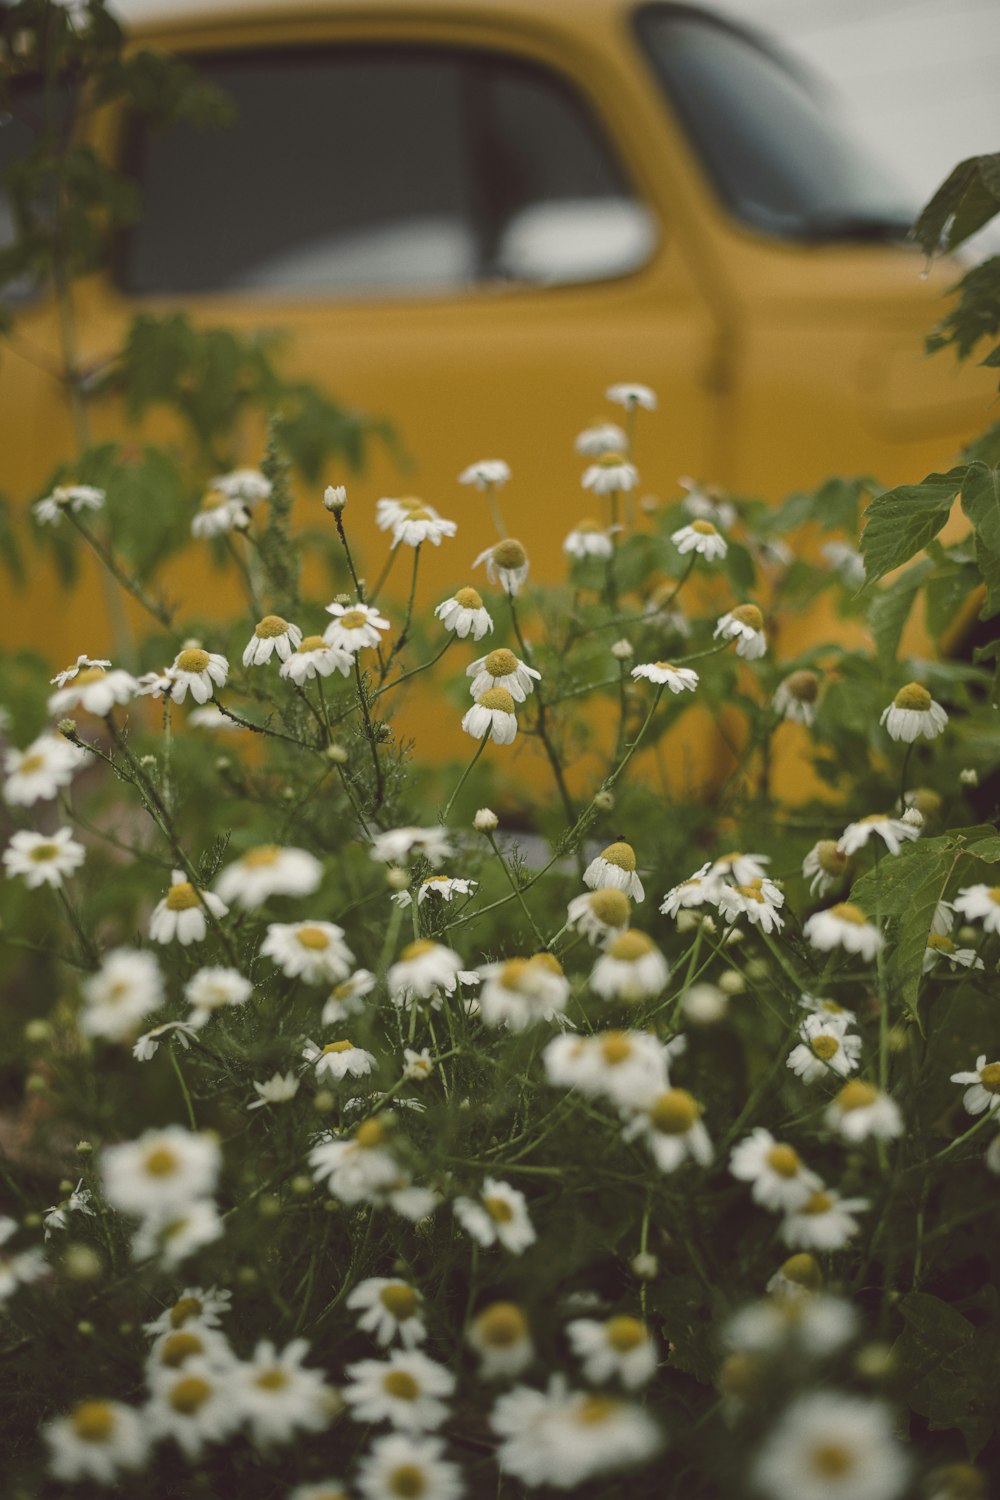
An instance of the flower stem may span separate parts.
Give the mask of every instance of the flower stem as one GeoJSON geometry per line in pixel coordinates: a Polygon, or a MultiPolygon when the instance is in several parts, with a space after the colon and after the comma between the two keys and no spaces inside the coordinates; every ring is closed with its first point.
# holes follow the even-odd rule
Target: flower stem
{"type": "Polygon", "coordinates": [[[499,501],[495,485],[488,481],[486,485],[486,496],[491,518],[501,541],[507,538],[507,533],[500,508],[499,501]]]}
{"type": "Polygon", "coordinates": [[[369,710],[366,689],[362,679],[358,656],[354,657],[354,665],[359,702],[365,724],[366,736],[370,746],[375,778],[375,796],[373,805],[376,810],[381,805],[384,789],[382,769],[378,754],[372,719],[369,710]]]}
{"type": "Polygon", "coordinates": [[[444,810],[443,819],[446,822],[455,801],[465,782],[485,749],[490,733],[486,733],[482,737],[472,758],[459,780],[444,810]]]}
{"type": "Polygon", "coordinates": [[[502,868],[514,894],[533,932],[540,949],[546,949],[547,945],[532,915],[525,902],[522,891],[507,863],[492,831],[488,831],[486,836],[502,868]]]}

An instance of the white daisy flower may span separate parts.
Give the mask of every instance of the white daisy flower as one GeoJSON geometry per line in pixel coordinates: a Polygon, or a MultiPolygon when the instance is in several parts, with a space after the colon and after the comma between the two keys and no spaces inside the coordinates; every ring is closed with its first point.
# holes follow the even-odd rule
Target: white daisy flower
{"type": "Polygon", "coordinates": [[[633,927],[610,939],[591,972],[589,983],[592,990],[605,1000],[619,1000],[630,1005],[654,998],[662,991],[669,977],[669,967],[667,961],[649,936],[633,927]]]}
{"type": "Polygon", "coordinates": [[[394,1433],[375,1439],[367,1455],[359,1461],[356,1483],[364,1500],[393,1500],[409,1493],[423,1500],[459,1500],[465,1491],[460,1469],[442,1458],[443,1444],[440,1439],[403,1433],[394,1433]]]}
{"type": "Polygon", "coordinates": [[[635,853],[631,845],[619,840],[609,845],[591,861],[583,875],[584,883],[592,890],[611,888],[624,891],[633,901],[640,902],[644,900],[644,889],[637,873],[635,853]]]}
{"type": "Polygon", "coordinates": [[[982,921],[985,932],[1000,933],[1000,885],[990,888],[983,883],[959,890],[953,901],[954,909],[966,918],[967,922],[982,921]]]}
{"type": "Polygon", "coordinates": [[[253,1441],[259,1445],[290,1442],[297,1431],[319,1431],[328,1424],[333,1413],[333,1393],[320,1370],[303,1368],[303,1361],[310,1348],[306,1339],[295,1339],[279,1353],[272,1341],[259,1342],[250,1360],[237,1367],[232,1385],[232,1395],[242,1420],[247,1421],[253,1441]]]}
{"type": "Polygon", "coordinates": [[[566,1333],[574,1354],[581,1360],[585,1378],[592,1383],[601,1384],[617,1378],[627,1389],[635,1389],[647,1383],[655,1373],[658,1360],[658,1349],[645,1324],[634,1316],[618,1315],[607,1320],[577,1319],[567,1324],[566,1333]]]}
{"type": "Polygon", "coordinates": [[[166,674],[171,680],[170,696],[175,703],[183,702],[188,692],[196,703],[203,704],[213,697],[217,689],[225,685],[229,668],[228,660],[219,653],[211,653],[198,646],[188,646],[180,651],[166,674]]]}
{"type": "Polygon", "coordinates": [[[300,1485],[296,1486],[287,1496],[287,1500],[350,1500],[346,1489],[339,1480],[330,1478],[320,1482],[300,1485]]]}
{"type": "Polygon", "coordinates": [[[623,452],[627,446],[628,439],[623,429],[615,423],[607,422],[596,422],[578,434],[574,444],[575,451],[581,456],[590,457],[599,457],[608,452],[623,452]]]}
{"type": "Polygon", "coordinates": [[[364,999],[376,987],[376,976],[366,969],[360,969],[333,987],[321,1013],[321,1021],[324,1026],[334,1025],[350,1017],[361,1013],[364,1009],[364,999]]]}
{"type": "Polygon", "coordinates": [[[911,744],[919,738],[933,739],[942,733],[948,722],[948,715],[942,707],[933,700],[928,690],[919,683],[911,682],[898,691],[892,703],[882,713],[880,721],[893,740],[911,744]]]}
{"type": "Polygon", "coordinates": [[[506,538],[481,552],[472,563],[473,568],[485,562],[487,578],[492,583],[499,582],[505,593],[516,598],[527,578],[530,565],[526,551],[519,540],[506,538]]]}
{"type": "Polygon", "coordinates": [[[730,1173],[737,1179],[750,1182],[753,1200],[772,1211],[785,1212],[801,1207],[811,1194],[822,1186],[822,1180],[816,1173],[807,1168],[793,1147],[777,1141],[764,1127],[758,1127],[732,1150],[729,1167],[730,1173]]]}
{"type": "Polygon", "coordinates": [[[207,493],[198,512],[192,517],[190,528],[193,537],[201,539],[213,538],[237,530],[246,530],[250,523],[250,514],[243,501],[227,496],[218,490],[207,493]]]}
{"type": "Polygon", "coordinates": [[[333,923],[315,920],[288,924],[270,924],[259,952],[271,960],[288,978],[302,978],[305,983],[335,983],[345,978],[350,972],[354,957],[344,941],[343,929],[333,923]]]}
{"type": "Polygon", "coordinates": [[[454,1392],[455,1378],[447,1368],[416,1350],[393,1351],[385,1360],[368,1359],[346,1366],[348,1381],[341,1389],[342,1395],[356,1421],[372,1424],[388,1420],[395,1428],[410,1432],[423,1432],[440,1426],[450,1413],[446,1401],[454,1392]]]}
{"type": "Polygon", "coordinates": [[[681,882],[667,893],[659,909],[662,914],[677,917],[681,911],[702,906],[708,904],[715,905],[717,900],[718,882],[709,875],[710,866],[707,862],[692,876],[681,882]]]}
{"type": "Polygon", "coordinates": [[[686,1018],[696,1026],[712,1026],[721,1023],[726,1017],[729,1007],[729,998],[719,987],[711,983],[698,983],[685,990],[681,999],[681,1007],[686,1018]]]}
{"type": "Polygon", "coordinates": [[[376,502],[375,513],[376,524],[379,529],[385,531],[390,530],[402,519],[412,511],[422,509],[425,502],[416,497],[402,497],[398,498],[382,497],[376,502]]]}
{"type": "Polygon", "coordinates": [[[176,1021],[164,1023],[153,1028],[139,1037],[132,1048],[132,1055],[137,1061],[144,1062],[151,1060],[157,1053],[160,1043],[166,1035],[173,1033],[173,1038],[185,1049],[189,1048],[191,1038],[193,1038],[197,1029],[183,1022],[176,1021]]]}
{"type": "MultiPolygon", "coordinates": [[[[417,1051],[408,1047],[404,1051],[404,1065],[402,1075],[407,1080],[420,1083],[425,1082],[431,1075],[434,1069],[434,1063],[427,1048],[417,1051]]],[[[412,1105],[417,1101],[406,1101],[412,1105]]]]}
{"type": "Polygon", "coordinates": [[[184,1328],[166,1328],[155,1338],[146,1361],[147,1378],[151,1386],[172,1378],[172,1374],[191,1361],[202,1362],[212,1365],[216,1370],[232,1370],[236,1363],[235,1357],[225,1337],[219,1331],[192,1320],[184,1328]]]}
{"type": "Polygon", "coordinates": [[[604,453],[585,470],[581,482],[583,487],[598,495],[630,492],[639,483],[639,474],[637,468],[620,453],[604,453]]]}
{"type": "Polygon", "coordinates": [[[856,1309],[843,1298],[815,1291],[803,1296],[801,1284],[794,1293],[768,1296],[746,1306],[729,1319],[725,1329],[725,1339],[728,1346],[745,1352],[773,1355],[790,1350],[813,1359],[827,1358],[849,1343],[857,1334],[860,1320],[856,1309]]]}
{"type": "Polygon", "coordinates": [[[262,665],[269,661],[275,652],[283,663],[302,642],[302,633],[299,627],[276,615],[268,614],[258,622],[242,656],[243,666],[248,667],[262,665]]]}
{"type": "Polygon", "coordinates": [[[874,925],[868,922],[862,910],[854,903],[839,903],[831,908],[815,913],[806,920],[803,927],[804,934],[813,947],[821,951],[830,951],[842,946],[847,952],[858,954],[866,961],[872,961],[884,943],[884,937],[874,925]]]}
{"type": "Polygon", "coordinates": [[[227,716],[214,703],[202,707],[193,709],[187,714],[187,726],[214,731],[222,731],[228,733],[240,732],[242,726],[227,716]]]}
{"type": "Polygon", "coordinates": [[[390,628],[390,621],[371,606],[361,603],[346,605],[334,602],[325,608],[334,617],[324,632],[323,638],[326,643],[355,655],[362,649],[377,647],[380,643],[382,632],[390,628]]]}
{"type": "Polygon", "coordinates": [[[799,670],[788,675],[779,685],[772,698],[772,709],[784,719],[808,728],[814,723],[820,683],[817,673],[807,670],[799,670]]]}
{"type": "Polygon", "coordinates": [[[457,1197],[453,1203],[453,1210],[462,1227],[483,1247],[499,1244],[513,1255],[521,1255],[536,1239],[536,1232],[530,1220],[524,1195],[503,1181],[486,1177],[480,1196],[474,1199],[463,1196],[457,1197]]]}
{"type": "Polygon", "coordinates": [[[960,1072],[950,1076],[952,1082],[969,1085],[963,1097],[963,1103],[967,1112],[974,1115],[987,1111],[992,1113],[1000,1109],[1000,1062],[987,1062],[985,1053],[976,1058],[975,1071],[960,1072]]]}
{"type": "Polygon", "coordinates": [[[772,880],[758,878],[746,884],[720,886],[718,893],[719,908],[728,923],[733,923],[741,916],[747,916],[752,924],[760,926],[765,933],[780,931],[784,922],[776,910],[784,904],[784,894],[772,880]]]}
{"type": "Polygon", "coordinates": [[[158,963],[151,953],[119,947],[106,955],[97,973],[87,977],[82,984],[85,1007],[79,1018],[80,1029],[86,1034],[118,1041],[131,1034],[138,1023],[164,1003],[164,984],[158,963]]]}
{"type": "Polygon", "coordinates": [[[372,859],[391,865],[404,864],[412,853],[423,858],[435,869],[454,853],[447,830],[442,827],[421,828],[408,826],[379,832],[374,835],[370,852],[372,859]]]}
{"type": "Polygon", "coordinates": [[[390,999],[397,1008],[409,1006],[415,999],[428,999],[442,990],[450,994],[454,989],[462,964],[460,956],[448,947],[427,939],[418,939],[404,947],[397,962],[390,966],[387,979],[390,999]]]}
{"type": "Polygon", "coordinates": [[[318,887],[323,877],[323,867],[319,860],[305,850],[268,844],[253,847],[224,869],[217,878],[214,889],[221,899],[230,904],[236,903],[247,910],[255,909],[274,896],[310,896],[318,887]]]}
{"type": "Polygon", "coordinates": [[[188,1023],[197,1030],[206,1025],[216,1012],[226,1007],[244,1004],[253,992],[253,984],[235,968],[221,966],[208,966],[197,971],[184,985],[184,997],[192,1008],[188,1023]]]}
{"type": "Polygon", "coordinates": [[[730,852],[716,859],[708,868],[708,880],[718,882],[727,879],[738,885],[748,885],[756,881],[765,879],[767,874],[765,867],[770,861],[768,856],[745,854],[741,852],[730,852]]]}
{"type": "Polygon", "coordinates": [[[686,691],[694,691],[697,687],[700,679],[698,673],[692,669],[683,667],[676,667],[666,662],[658,661],[638,665],[631,670],[631,676],[636,679],[644,678],[658,685],[666,685],[674,695],[686,691]]]}
{"type": "Polygon", "coordinates": [[[112,1208],[138,1217],[162,1215],[185,1207],[191,1199],[209,1195],[214,1191],[221,1164],[221,1153],[217,1137],[207,1133],[195,1133],[177,1125],[147,1131],[136,1140],[106,1147],[102,1155],[101,1168],[105,1197],[112,1208]]]}
{"type": "Polygon", "coordinates": [[[183,946],[203,940],[207,932],[206,911],[217,920],[227,915],[229,908],[217,895],[194,887],[182,871],[173,870],[171,885],[166,895],[157,903],[150,917],[149,934],[151,940],[163,944],[177,941],[183,946]]]}
{"type": "Polygon", "coordinates": [[[434,615],[441,620],[445,628],[462,640],[471,636],[474,641],[478,641],[495,627],[479,593],[471,587],[463,587],[435,608],[434,615]]]}
{"type": "Polygon", "coordinates": [[[781,1236],[790,1248],[833,1252],[843,1248],[858,1231],[859,1225],[854,1214],[869,1207],[868,1200],[861,1198],[842,1199],[833,1189],[824,1188],[814,1191],[800,1207],[788,1213],[781,1227],[781,1236]]]}
{"type": "Polygon", "coordinates": [[[407,1282],[394,1278],[374,1277],[360,1282],[347,1297],[346,1305],[349,1309],[362,1312],[357,1324],[361,1330],[370,1334],[383,1347],[388,1347],[397,1336],[408,1350],[426,1339],[427,1329],[422,1317],[423,1300],[419,1292],[407,1282]]]}
{"type": "Polygon", "coordinates": [[[483,982],[478,999],[479,1011],[485,1024],[491,1026],[505,1025],[512,1031],[520,1032],[539,1022],[550,1020],[564,1011],[569,998],[570,986],[559,963],[551,953],[541,952],[529,958],[515,958],[481,966],[476,974],[483,982]]]}
{"type": "Polygon", "coordinates": [[[599,1032],[587,1038],[566,1034],[555,1037],[545,1048],[543,1060],[549,1082],[558,1087],[579,1088],[582,1093],[606,1097],[619,1108],[628,1108],[638,1103],[652,1100],[667,1087],[666,1060],[663,1047],[652,1033],[613,1029],[599,1032]]]}
{"type": "Polygon", "coordinates": [[[621,890],[608,886],[580,895],[569,902],[567,909],[567,926],[584,934],[592,946],[603,942],[612,936],[627,929],[629,925],[631,905],[628,896],[621,890]]]}
{"type": "Polygon", "coordinates": [[[656,410],[657,399],[653,390],[646,385],[635,383],[617,383],[607,388],[605,394],[607,400],[631,410],[638,408],[649,411],[656,410]]]}
{"type": "Polygon", "coordinates": [[[823,1273],[815,1257],[807,1252],[799,1252],[787,1258],[767,1282],[766,1290],[782,1302],[797,1298],[809,1298],[823,1289],[823,1273]]]}
{"type": "Polygon", "coordinates": [[[722,492],[714,485],[701,485],[687,474],[681,474],[677,481],[684,493],[684,508],[689,515],[700,521],[712,521],[725,532],[736,524],[736,507],[722,497],[722,492]]]}
{"type": "Polygon", "coordinates": [[[81,484],[57,487],[47,496],[33,504],[32,510],[38,524],[55,526],[60,524],[64,513],[80,514],[89,511],[98,511],[103,508],[106,498],[106,491],[93,486],[81,484]]]}
{"type": "Polygon", "coordinates": [[[824,1115],[825,1123],[848,1141],[854,1143],[873,1137],[880,1140],[892,1139],[902,1135],[904,1127],[901,1113],[896,1103],[887,1095],[862,1080],[852,1080],[841,1088],[824,1115]]]}
{"type": "Polygon", "coordinates": [[[845,1077],[855,1070],[859,1064],[861,1049],[861,1038],[846,1031],[846,1023],[835,1017],[812,1014],[806,1017],[799,1028],[800,1042],[787,1057],[787,1066],[807,1083],[817,1082],[833,1073],[845,1077]]]}
{"type": "Polygon", "coordinates": [[[69,1483],[89,1480],[104,1486],[115,1485],[122,1470],[139,1470],[146,1461],[148,1446],[147,1432],[143,1417],[135,1409],[117,1401],[98,1399],[89,1399],[79,1403],[66,1415],[44,1424],[40,1431],[49,1448],[48,1472],[57,1480],[69,1483]]]}
{"type": "Polygon", "coordinates": [[[223,1236],[224,1226],[215,1204],[207,1199],[195,1199],[180,1206],[146,1217],[135,1232],[132,1243],[132,1256],[138,1262],[157,1256],[162,1268],[168,1270],[176,1268],[185,1258],[223,1236]]]}
{"type": "Polygon", "coordinates": [[[832,570],[838,574],[845,585],[855,590],[862,588],[867,580],[863,556],[855,549],[844,542],[826,542],[821,549],[824,559],[832,570]]]}
{"type": "Polygon", "coordinates": [[[672,533],[670,539],[682,556],[692,552],[703,557],[709,562],[723,559],[726,555],[728,548],[726,541],[711,521],[704,519],[698,519],[672,533]]]}
{"type": "Polygon", "coordinates": [[[419,908],[430,896],[450,903],[456,895],[471,896],[478,887],[478,882],[472,879],[438,876],[429,876],[421,882],[417,895],[417,903],[419,908]]]}
{"type": "Polygon", "coordinates": [[[257,1109],[268,1105],[289,1102],[299,1091],[299,1080],[292,1071],[285,1073],[275,1072],[270,1079],[263,1081],[253,1081],[253,1088],[259,1097],[248,1105],[248,1109],[257,1109]]]}
{"type": "Polygon", "coordinates": [[[470,664],[466,669],[466,674],[473,679],[470,690],[472,697],[477,700],[490,689],[500,688],[508,692],[515,701],[523,703],[534,690],[534,680],[541,680],[541,673],[520,660],[514,653],[505,648],[498,648],[470,664]]]}
{"type": "Polygon", "coordinates": [[[818,1015],[836,1024],[843,1030],[847,1030],[849,1026],[856,1024],[857,1017],[854,1011],[827,997],[815,997],[803,992],[798,1004],[810,1014],[818,1015]]]}
{"type": "Polygon", "coordinates": [[[505,745],[513,742],[517,732],[517,720],[515,712],[515,700],[505,688],[490,688],[484,692],[462,718],[461,728],[479,741],[489,736],[497,744],[505,745]]]}
{"type": "Polygon", "coordinates": [[[5,780],[3,790],[3,798],[9,805],[29,806],[40,800],[49,800],[55,797],[60,789],[68,785],[76,772],[88,757],[86,751],[54,733],[45,733],[37,738],[23,750],[7,748],[4,757],[5,780]]]}
{"type": "Polygon", "coordinates": [[[533,1360],[535,1353],[528,1322],[521,1307],[512,1302],[498,1301],[487,1306],[472,1320],[466,1332],[466,1341],[479,1358],[479,1375],[487,1380],[516,1378],[533,1360]]]}
{"type": "Polygon", "coordinates": [[[623,1139],[630,1140],[642,1135],[649,1147],[659,1171],[670,1174],[689,1159],[702,1166],[710,1165],[713,1157],[712,1145],[707,1131],[701,1120],[701,1107],[686,1089],[669,1088],[638,1109],[623,1131],[623,1139]]]}
{"type": "Polygon", "coordinates": [[[197,1461],[206,1444],[224,1441],[241,1421],[241,1412],[232,1398],[232,1376],[230,1371],[220,1372],[206,1362],[192,1362],[157,1384],[156,1392],[144,1411],[150,1435],[156,1439],[172,1438],[181,1448],[189,1461],[197,1461]]]}
{"type": "Polygon", "coordinates": [[[86,852],[82,845],[73,840],[71,828],[64,827],[49,836],[25,830],[16,831],[2,857],[8,878],[21,877],[29,889],[35,889],[46,883],[55,890],[61,887],[65,878],[71,875],[84,863],[86,852]]]}
{"type": "Polygon", "coordinates": [[[354,658],[349,651],[327,643],[321,635],[309,635],[300,641],[297,650],[283,661],[279,669],[279,676],[300,685],[317,677],[327,678],[337,671],[346,677],[352,671],[354,658]]]}
{"type": "Polygon", "coordinates": [[[207,1289],[196,1287],[185,1288],[176,1302],[164,1310],[157,1319],[144,1325],[144,1331],[151,1336],[192,1327],[219,1328],[220,1317],[229,1312],[232,1296],[230,1291],[213,1286],[207,1289]]]}
{"type": "Polygon", "coordinates": [[[392,529],[393,533],[392,548],[403,544],[416,548],[429,540],[433,546],[440,546],[442,538],[455,536],[458,527],[454,521],[441,517],[432,507],[424,506],[410,511],[396,522],[392,529]]]}
{"type": "Polygon", "coordinates": [[[552,1376],[546,1392],[520,1386],[499,1398],[489,1419],[501,1440],[496,1456],[501,1471],[530,1486],[548,1485],[566,1491],[600,1475],[647,1462],[661,1447],[660,1433],[652,1418],[636,1405],[604,1395],[569,1390],[562,1376],[552,1376]]]}
{"type": "Polygon", "coordinates": [[[752,1464],[751,1478],[756,1490],[771,1500],[895,1500],[907,1486],[911,1466],[894,1436],[892,1415],[885,1406],[871,1398],[819,1391],[796,1398],[772,1429],[752,1464]]]}
{"type": "Polygon", "coordinates": [[[915,840],[919,835],[919,829],[905,821],[888,814],[875,814],[848,824],[837,844],[838,852],[849,857],[865,846],[873,835],[880,837],[891,855],[898,855],[904,842],[915,840]]]}
{"type": "MultiPolygon", "coordinates": [[[[35,1247],[27,1250],[15,1252],[0,1250],[0,1310],[20,1285],[30,1284],[48,1273],[50,1268],[43,1252],[35,1247]]],[[[16,1234],[19,1227],[16,1221],[7,1216],[0,1215],[0,1247],[4,1246],[16,1234]]]]}
{"type": "Polygon", "coordinates": [[[500,487],[511,478],[511,470],[505,461],[496,459],[481,460],[466,467],[458,477],[458,482],[462,484],[471,484],[481,491],[489,487],[500,487]]]}
{"type": "Polygon", "coordinates": [[[64,1200],[44,1211],[42,1217],[45,1241],[49,1240],[53,1233],[63,1231],[68,1227],[68,1216],[73,1212],[81,1213],[87,1217],[95,1217],[94,1210],[89,1206],[92,1199],[92,1193],[83,1186],[83,1178],[64,1200]]]}
{"type": "Polygon", "coordinates": [[[327,1078],[338,1082],[347,1076],[354,1077],[368,1076],[376,1065],[376,1058],[370,1053],[353,1045],[348,1039],[326,1044],[321,1048],[311,1041],[307,1041],[301,1055],[306,1062],[313,1065],[317,1078],[327,1078]]]}
{"type": "Polygon", "coordinates": [[[228,498],[237,500],[249,506],[270,498],[272,491],[272,484],[259,469],[244,467],[216,477],[210,481],[210,488],[223,494],[228,498]]]}
{"type": "Polygon", "coordinates": [[[942,960],[953,968],[985,969],[983,962],[972,948],[959,948],[949,936],[932,932],[929,934],[922,967],[923,974],[930,973],[942,960]]]}
{"type": "Polygon", "coordinates": [[[850,864],[848,856],[841,851],[835,840],[820,840],[803,859],[802,871],[803,877],[809,880],[811,894],[815,897],[825,897],[832,890],[846,882],[850,864]]]}
{"type": "Polygon", "coordinates": [[[75,710],[82,710],[103,717],[107,716],[114,706],[126,704],[136,695],[139,685],[136,678],[123,669],[105,670],[109,663],[88,662],[88,658],[81,658],[81,664],[59,675],[53,682],[61,682],[58,690],[48,698],[47,711],[55,720],[75,710]]]}
{"type": "Polygon", "coordinates": [[[590,558],[608,559],[612,556],[614,549],[613,537],[622,528],[615,526],[602,528],[599,522],[589,518],[583,518],[566,537],[562,545],[563,552],[569,557],[579,560],[590,558]]]}
{"type": "Polygon", "coordinates": [[[386,1204],[413,1221],[426,1217],[436,1206],[438,1200],[433,1192],[413,1186],[410,1178],[387,1148],[388,1130],[383,1119],[373,1118],[362,1122],[348,1139],[323,1138],[310,1151],[309,1162],[317,1181],[325,1182],[331,1194],[345,1204],[367,1203],[386,1204]]]}
{"type": "Polygon", "coordinates": [[[736,641],[736,654],[747,660],[755,660],[765,655],[767,647],[761,611],[754,604],[743,604],[723,615],[718,621],[713,636],[736,641]]]}
{"type": "Polygon", "coordinates": [[[157,701],[171,694],[173,682],[167,669],[161,672],[150,671],[141,675],[138,679],[138,695],[150,697],[157,701]]]}

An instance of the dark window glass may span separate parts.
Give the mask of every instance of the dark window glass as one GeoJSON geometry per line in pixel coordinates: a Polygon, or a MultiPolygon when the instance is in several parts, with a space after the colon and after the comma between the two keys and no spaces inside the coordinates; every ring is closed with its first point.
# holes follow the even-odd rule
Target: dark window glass
{"type": "Polygon", "coordinates": [[[869,158],[842,133],[805,77],[751,36],[724,22],[701,16],[683,6],[651,5],[637,12],[637,33],[658,77],[726,205],[745,222],[775,234],[820,238],[900,238],[912,223],[913,206],[869,158]]]}

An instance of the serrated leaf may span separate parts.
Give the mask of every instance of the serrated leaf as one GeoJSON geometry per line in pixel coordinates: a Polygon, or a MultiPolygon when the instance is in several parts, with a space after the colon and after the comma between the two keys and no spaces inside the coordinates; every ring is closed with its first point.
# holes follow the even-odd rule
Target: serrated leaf
{"type": "Polygon", "coordinates": [[[892,959],[894,975],[902,1005],[920,1024],[917,1003],[928,939],[935,914],[958,856],[953,853],[948,859],[932,868],[915,888],[902,917],[892,959]]]}
{"type": "Polygon", "coordinates": [[[966,466],[959,466],[943,474],[931,474],[919,484],[899,487],[874,498],[865,511],[865,527],[860,543],[869,582],[873,582],[905,563],[932,540],[944,526],[967,472],[966,466]]]}
{"type": "Polygon", "coordinates": [[[962,485],[961,498],[962,509],[986,547],[1000,556],[1000,470],[980,463],[970,465],[962,485]]]}
{"type": "Polygon", "coordinates": [[[991,835],[971,843],[967,847],[965,852],[986,863],[1000,863],[1000,835],[991,835]]]}
{"type": "Polygon", "coordinates": [[[969,157],[956,166],[934,194],[917,219],[913,232],[914,237],[929,256],[956,248],[1000,211],[1000,153],[969,157]]]}
{"type": "Polygon", "coordinates": [[[918,591],[935,565],[927,558],[917,563],[887,587],[877,592],[868,610],[868,620],[874,637],[879,665],[884,676],[889,676],[896,660],[901,637],[918,591]]]}
{"type": "Polygon", "coordinates": [[[978,617],[985,622],[1000,613],[1000,554],[986,547],[977,532],[975,545],[976,561],[986,587],[986,597],[978,617]]]}
{"type": "Polygon", "coordinates": [[[974,1458],[988,1440],[997,1422],[996,1384],[1000,1376],[1000,1341],[995,1327],[974,1327],[950,1305],[929,1294],[913,1292],[900,1299],[899,1310],[905,1321],[904,1331],[893,1347],[894,1363],[899,1370],[903,1390],[911,1409],[927,1419],[932,1430],[959,1429],[965,1438],[970,1458],[974,1458]]]}

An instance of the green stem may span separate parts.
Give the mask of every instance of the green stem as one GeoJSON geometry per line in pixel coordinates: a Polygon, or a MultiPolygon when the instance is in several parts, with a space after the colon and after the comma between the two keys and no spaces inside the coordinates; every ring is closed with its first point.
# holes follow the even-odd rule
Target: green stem
{"type": "Polygon", "coordinates": [[[394,659],[403,649],[407,640],[413,614],[421,547],[419,543],[414,549],[413,563],[410,588],[406,612],[402,628],[400,633],[380,671],[380,686],[384,681],[394,659]]]}
{"type": "MultiPolygon", "coordinates": [[[[339,538],[344,550],[349,570],[359,602],[366,603],[363,583],[357,573],[343,523],[342,510],[338,509],[334,512],[335,522],[339,538]]],[[[376,588],[380,587],[385,575],[385,573],[376,588]]],[[[374,598],[373,594],[368,602],[373,602],[374,598]]],[[[385,571],[388,572],[388,563],[385,571]]]]}
{"type": "Polygon", "coordinates": [[[484,751],[489,738],[489,731],[482,737],[470,762],[462,774],[444,810],[443,821],[447,822],[451,809],[464,784],[484,751]]]}
{"type": "Polygon", "coordinates": [[[386,580],[397,555],[398,548],[392,546],[385,564],[376,582],[374,589],[369,593],[366,601],[370,606],[374,606],[376,599],[386,580]]]}
{"type": "MultiPolygon", "coordinates": [[[[536,732],[541,740],[551,767],[565,813],[570,823],[576,822],[577,812],[567,787],[559,757],[548,733],[547,726],[546,704],[541,681],[535,684],[535,696],[537,712],[536,732]]],[[[514,596],[509,593],[508,598],[512,627],[526,663],[531,664],[531,653],[523,637],[519,624],[514,596]]]]}
{"type": "Polygon", "coordinates": [[[95,552],[119,585],[138,602],[143,609],[165,630],[176,636],[172,628],[172,612],[156,600],[150,599],[137,581],[124,571],[111,552],[73,513],[71,509],[67,509],[66,513],[72,523],[95,552]]]}
{"type": "Polygon", "coordinates": [[[547,945],[532,914],[527,906],[521,889],[508,865],[496,840],[494,833],[491,829],[486,835],[526,919],[530,925],[540,949],[545,949],[547,945]]]}
{"type": "Polygon", "coordinates": [[[373,805],[376,810],[380,807],[384,790],[383,775],[365,688],[357,655],[354,656],[354,664],[359,704],[360,704],[373,763],[375,782],[375,795],[373,805]]]}
{"type": "Polygon", "coordinates": [[[175,1047],[171,1042],[168,1046],[172,1066],[176,1074],[186,1106],[192,1132],[198,1130],[192,1100],[178,1060],[175,1047]]]}
{"type": "Polygon", "coordinates": [[[501,541],[508,536],[504,523],[495,486],[491,481],[486,483],[486,496],[491,518],[501,541]]]}

